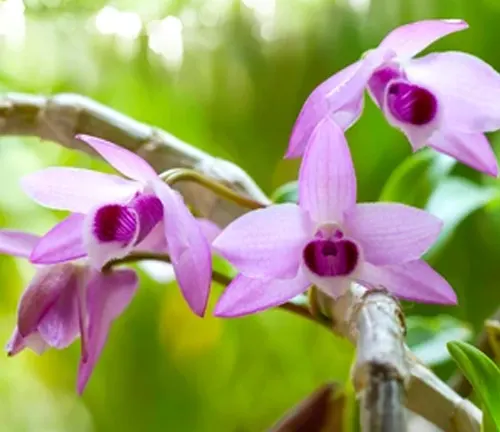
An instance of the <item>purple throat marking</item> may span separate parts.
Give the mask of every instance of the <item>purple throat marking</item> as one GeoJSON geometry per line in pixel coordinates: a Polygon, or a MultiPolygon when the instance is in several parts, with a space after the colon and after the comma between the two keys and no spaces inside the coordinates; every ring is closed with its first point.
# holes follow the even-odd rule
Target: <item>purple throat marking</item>
{"type": "Polygon", "coordinates": [[[163,217],[163,207],[161,201],[153,195],[139,195],[131,201],[128,205],[112,204],[101,207],[95,214],[93,224],[93,233],[100,242],[117,242],[125,244],[129,244],[133,239],[138,228],[139,232],[136,242],[136,244],[143,240],[160,221],[163,217]]]}
{"type": "Polygon", "coordinates": [[[436,97],[429,91],[423,88],[408,82],[398,81],[389,84],[386,99],[388,108],[393,116],[399,121],[417,126],[422,126],[428,124],[436,117],[438,105],[436,97]]]}
{"type": "Polygon", "coordinates": [[[340,230],[336,230],[332,235],[325,239],[320,232],[318,238],[308,243],[303,251],[303,258],[308,269],[319,276],[325,277],[342,276],[347,276],[353,272],[359,261],[359,250],[357,245],[351,240],[344,238],[343,234],[340,230]]]}
{"type": "Polygon", "coordinates": [[[98,240],[102,242],[112,242],[116,241],[126,243],[130,242],[134,235],[136,229],[137,221],[133,211],[126,207],[116,204],[101,207],[96,213],[94,217],[94,222],[93,231],[98,240]]]}

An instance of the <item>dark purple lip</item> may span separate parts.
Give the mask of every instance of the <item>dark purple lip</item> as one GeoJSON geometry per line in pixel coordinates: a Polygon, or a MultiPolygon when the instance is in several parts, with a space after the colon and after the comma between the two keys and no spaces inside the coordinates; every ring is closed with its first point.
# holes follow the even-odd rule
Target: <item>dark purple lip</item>
{"type": "Polygon", "coordinates": [[[343,238],[335,238],[338,236],[332,236],[331,239],[319,239],[309,242],[303,250],[303,258],[306,265],[310,271],[322,277],[347,276],[353,272],[357,265],[359,260],[359,250],[357,245],[350,240],[343,238]]]}

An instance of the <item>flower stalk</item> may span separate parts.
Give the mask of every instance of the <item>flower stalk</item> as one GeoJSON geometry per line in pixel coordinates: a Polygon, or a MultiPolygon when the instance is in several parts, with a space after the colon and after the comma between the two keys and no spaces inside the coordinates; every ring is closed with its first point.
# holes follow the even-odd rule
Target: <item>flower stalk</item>
{"type": "Polygon", "coordinates": [[[160,177],[164,182],[171,186],[172,186],[179,182],[187,181],[195,183],[211,191],[223,199],[233,202],[244,208],[251,210],[262,208],[266,206],[266,205],[245,196],[226,186],[220,182],[201,173],[193,169],[181,168],[174,168],[161,174],[160,177]]]}

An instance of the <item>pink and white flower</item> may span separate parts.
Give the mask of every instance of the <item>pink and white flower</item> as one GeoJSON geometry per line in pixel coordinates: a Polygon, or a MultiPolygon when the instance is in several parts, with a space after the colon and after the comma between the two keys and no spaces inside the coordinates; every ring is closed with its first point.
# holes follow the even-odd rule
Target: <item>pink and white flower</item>
{"type": "MultiPolygon", "coordinates": [[[[32,280],[22,295],[18,307],[17,325],[6,348],[9,356],[17,354],[27,347],[41,355],[49,347],[60,349],[68,347],[80,336],[82,341],[82,349],[77,386],[78,392],[82,394],[105,344],[112,323],[126,308],[135,294],[138,284],[138,278],[133,270],[121,269],[105,273],[99,272],[82,263],[65,262],[46,266],[40,266],[32,280]]],[[[39,240],[38,236],[18,231],[0,230],[0,252],[14,256],[28,258],[39,240]]]]}
{"type": "Polygon", "coordinates": [[[469,25],[461,20],[427,20],[404,25],[390,32],[376,48],[370,51],[360,60],[337,73],[318,86],[307,99],[295,123],[286,156],[292,158],[301,156],[316,125],[325,117],[332,119],[345,130],[351,126],[361,115],[364,103],[364,90],[367,89],[371,97],[384,114],[388,122],[406,135],[414,151],[427,145],[442,153],[449,155],[469,166],[492,176],[498,176],[498,166],[496,158],[484,133],[500,129],[500,75],[489,65],[473,55],[454,51],[428,54],[422,57],[414,57],[435,41],[449,34],[466,29],[469,25]]]}
{"type": "Polygon", "coordinates": [[[77,137],[87,143],[116,169],[129,179],[84,169],[58,167],[45,169],[23,178],[22,185],[25,192],[39,204],[54,209],[70,211],[70,215],[42,238],[31,255],[31,262],[39,264],[51,264],[70,261],[76,258],[87,256],[90,265],[99,271],[107,262],[126,256],[144,242],[151,244],[150,235],[157,235],[157,227],[162,226],[164,240],[167,244],[177,281],[191,309],[199,315],[203,315],[206,308],[211,280],[211,254],[210,247],[198,223],[185,205],[181,196],[161,180],[151,166],[137,155],[112,143],[95,137],[81,135],[77,137]]]}
{"type": "Polygon", "coordinates": [[[340,296],[353,281],[372,288],[382,286],[400,298],[431,303],[455,304],[457,298],[450,285],[421,258],[437,238],[442,225],[440,220],[423,210],[396,203],[378,203],[356,204],[356,178],[348,146],[342,131],[333,120],[326,118],[320,122],[314,131],[304,157],[299,176],[299,204],[281,204],[250,212],[230,224],[214,241],[213,248],[233,264],[240,273],[223,294],[216,307],[215,315],[228,317],[248,314],[281,304],[305,291],[313,284],[332,297],[340,296]]]}

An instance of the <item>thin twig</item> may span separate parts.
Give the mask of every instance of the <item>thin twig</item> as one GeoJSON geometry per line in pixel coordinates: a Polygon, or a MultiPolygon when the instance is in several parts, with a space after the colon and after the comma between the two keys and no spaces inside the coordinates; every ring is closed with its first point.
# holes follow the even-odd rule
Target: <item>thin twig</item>
{"type": "Polygon", "coordinates": [[[233,202],[244,208],[251,210],[259,209],[265,207],[266,205],[245,196],[226,186],[219,181],[213,179],[193,169],[181,168],[168,170],[159,176],[168,184],[172,186],[181,181],[187,181],[195,183],[211,191],[220,197],[233,202]]]}

